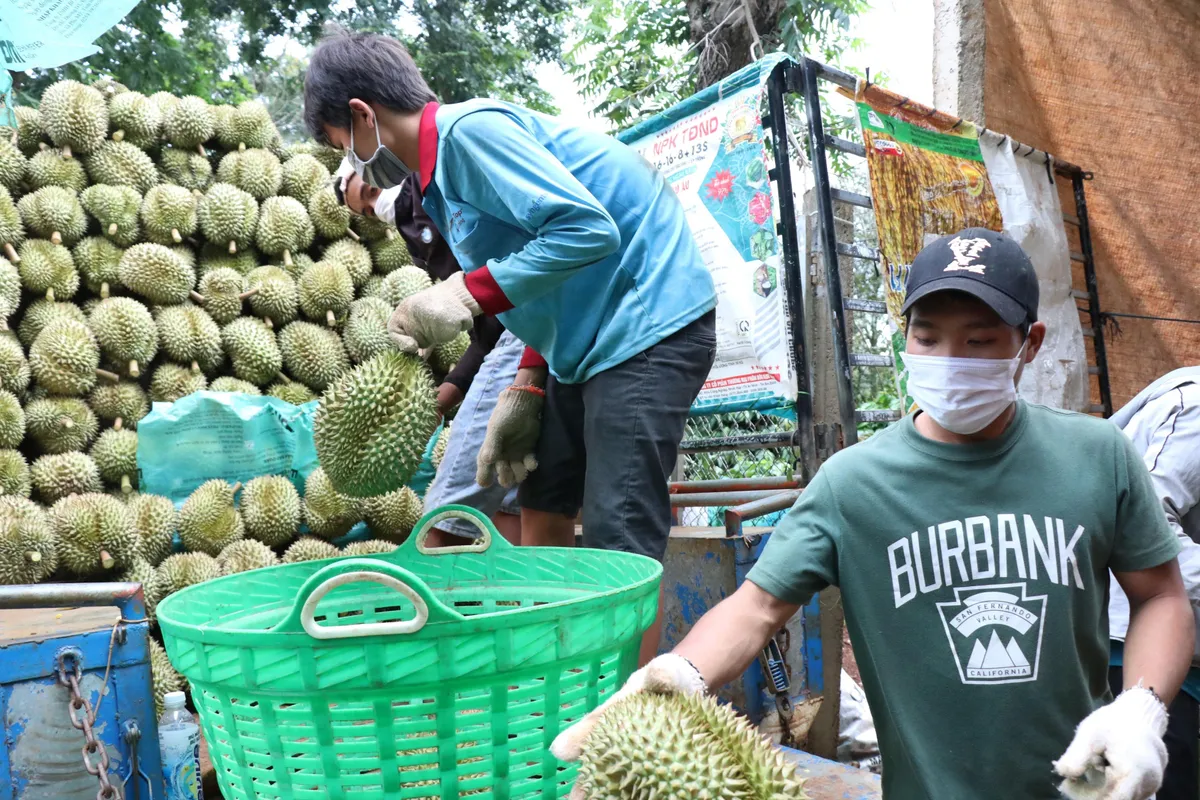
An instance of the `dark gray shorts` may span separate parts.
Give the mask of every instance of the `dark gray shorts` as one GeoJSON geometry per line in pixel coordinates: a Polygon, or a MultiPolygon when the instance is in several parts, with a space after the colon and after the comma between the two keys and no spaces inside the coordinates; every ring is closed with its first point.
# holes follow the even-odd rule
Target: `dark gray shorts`
{"type": "Polygon", "coordinates": [[[677,332],[625,362],[604,371],[581,384],[563,384],[549,377],[537,454],[538,466],[520,487],[519,500],[523,508],[574,516],[583,508],[583,546],[636,553],[662,560],[672,522],[667,482],[674,469],[690,406],[707,378],[716,353],[715,311],[710,311],[677,332]]]}

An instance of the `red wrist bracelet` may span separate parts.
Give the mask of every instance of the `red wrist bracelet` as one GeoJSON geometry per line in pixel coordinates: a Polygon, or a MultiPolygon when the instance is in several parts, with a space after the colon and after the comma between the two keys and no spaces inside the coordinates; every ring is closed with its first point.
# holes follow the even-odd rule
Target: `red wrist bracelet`
{"type": "Polygon", "coordinates": [[[544,389],[531,384],[524,384],[522,385],[513,385],[509,387],[509,390],[514,391],[520,391],[534,394],[543,398],[546,396],[544,389]]]}

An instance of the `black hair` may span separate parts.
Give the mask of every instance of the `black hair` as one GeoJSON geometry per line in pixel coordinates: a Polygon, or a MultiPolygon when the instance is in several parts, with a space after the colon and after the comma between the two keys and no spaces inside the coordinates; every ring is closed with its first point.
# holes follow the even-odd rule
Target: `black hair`
{"type": "Polygon", "coordinates": [[[304,119],[310,134],[322,144],[329,143],[324,129],[326,125],[347,130],[351,124],[350,99],[357,99],[402,112],[418,111],[428,103],[436,99],[404,45],[395,39],[378,34],[353,32],[343,29],[335,29],[324,37],[312,54],[305,77],[304,96],[304,119]]]}

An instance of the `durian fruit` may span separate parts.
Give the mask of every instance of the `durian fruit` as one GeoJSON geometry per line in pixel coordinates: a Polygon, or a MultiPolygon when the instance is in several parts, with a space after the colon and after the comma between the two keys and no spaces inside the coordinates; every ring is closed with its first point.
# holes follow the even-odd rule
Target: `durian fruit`
{"type": "Polygon", "coordinates": [[[100,302],[91,313],[89,319],[90,325],[103,354],[106,358],[120,366],[121,371],[135,378],[139,377],[143,368],[149,365],[158,350],[158,331],[151,313],[144,305],[130,298],[112,297],[100,302]]]}
{"type": "Polygon", "coordinates": [[[163,305],[173,305],[185,302],[195,283],[194,270],[173,251],[161,245],[149,243],[133,245],[126,251],[119,264],[119,275],[122,284],[154,304],[163,305]]]}
{"type": "Polygon", "coordinates": [[[309,322],[295,321],[286,326],[279,334],[278,341],[284,365],[291,376],[318,392],[323,391],[350,367],[341,338],[333,331],[309,322]]]}
{"type": "Polygon", "coordinates": [[[277,194],[282,184],[282,165],[277,157],[265,149],[249,149],[244,151],[233,151],[222,157],[216,172],[217,179],[221,182],[231,184],[253,196],[257,201],[261,202],[277,194]]]}
{"type": "Polygon", "coordinates": [[[24,393],[31,380],[31,371],[20,342],[10,335],[0,336],[0,389],[20,395],[24,393]]]}
{"type": "Polygon", "coordinates": [[[161,402],[172,403],[195,392],[206,390],[208,383],[203,373],[169,362],[163,362],[154,370],[150,387],[150,397],[153,402],[161,402]]]}
{"type": "Polygon", "coordinates": [[[87,217],[74,192],[58,186],[47,186],[21,198],[16,205],[27,230],[57,245],[64,244],[70,247],[86,233],[87,217]]]}
{"type": "Polygon", "coordinates": [[[25,156],[14,143],[5,138],[0,138],[0,185],[11,191],[19,191],[26,174],[29,163],[25,156]]]}
{"type": "Polygon", "coordinates": [[[227,243],[228,253],[235,254],[239,247],[248,248],[253,240],[258,218],[258,203],[252,195],[228,183],[218,183],[210,187],[199,202],[198,211],[199,224],[206,238],[214,244],[227,243]]]}
{"type": "Polygon", "coordinates": [[[284,264],[290,266],[292,259],[292,253],[307,249],[312,243],[314,236],[314,230],[306,209],[303,204],[293,198],[276,196],[267,198],[261,205],[256,235],[258,249],[269,255],[282,255],[284,264]]]}
{"type": "Polygon", "coordinates": [[[8,331],[8,320],[16,311],[20,305],[22,284],[19,270],[6,259],[0,256],[0,330],[8,331]]]}
{"type": "Polygon", "coordinates": [[[150,411],[150,402],[145,392],[138,383],[126,381],[115,383],[103,381],[98,383],[89,396],[89,405],[100,419],[110,424],[117,430],[124,428],[136,429],[138,422],[150,411]]]}
{"type": "Polygon", "coordinates": [[[224,574],[228,575],[273,566],[279,564],[279,559],[271,548],[253,539],[244,539],[232,543],[223,549],[217,558],[224,574]]]}
{"type": "Polygon", "coordinates": [[[283,268],[268,265],[256,268],[247,277],[247,287],[254,293],[248,297],[249,304],[254,314],[274,328],[280,328],[295,320],[299,310],[299,291],[295,282],[283,268]]]}
{"type": "Polygon", "coordinates": [[[439,469],[447,449],[449,443],[451,423],[447,422],[440,433],[431,453],[431,462],[435,470],[439,469]]]}
{"type": "Polygon", "coordinates": [[[244,520],[246,535],[270,547],[279,547],[291,541],[297,532],[301,520],[302,506],[299,494],[290,480],[281,476],[261,476],[248,481],[242,492],[240,508],[244,520]]]}
{"type": "Polygon", "coordinates": [[[17,249],[25,240],[25,231],[24,224],[10,193],[5,187],[0,186],[0,247],[7,258],[16,265],[20,259],[17,249]]]}
{"type": "Polygon", "coordinates": [[[240,484],[230,484],[224,480],[214,479],[204,483],[191,494],[180,509],[179,532],[184,548],[190,552],[203,552],[214,556],[231,543],[244,538],[244,526],[242,517],[234,505],[234,495],[241,488],[240,484]]]}
{"type": "Polygon", "coordinates": [[[375,540],[367,540],[351,543],[342,549],[342,555],[347,556],[358,557],[390,553],[396,549],[397,545],[383,540],[373,539],[375,540]]]}
{"type": "Polygon", "coordinates": [[[310,141],[294,144],[287,148],[291,157],[303,154],[311,155],[324,165],[331,174],[335,173],[340,166],[344,156],[343,150],[322,145],[310,141]]]}
{"type": "Polygon", "coordinates": [[[84,401],[73,397],[47,397],[31,400],[25,407],[27,435],[43,453],[56,454],[85,450],[97,435],[99,424],[96,415],[84,401]]]}
{"type": "Polygon", "coordinates": [[[316,190],[307,200],[307,209],[316,233],[323,238],[329,240],[338,239],[350,234],[350,209],[338,202],[336,192],[332,186],[324,186],[316,190]]]}
{"type": "Polygon", "coordinates": [[[406,540],[423,513],[422,501],[410,487],[404,486],[397,490],[378,496],[368,498],[362,503],[367,525],[373,535],[379,539],[398,544],[406,540]]]}
{"type": "Polygon", "coordinates": [[[149,659],[151,671],[155,716],[160,718],[164,711],[166,694],[185,691],[187,687],[186,681],[174,668],[171,664],[164,648],[152,637],[147,637],[149,648],[149,659]]]}
{"type": "Polygon", "coordinates": [[[105,77],[92,82],[91,87],[99,91],[110,108],[110,114],[112,101],[118,96],[129,92],[128,87],[122,84],[111,77],[105,77]]]}
{"type": "Polygon", "coordinates": [[[101,237],[85,237],[72,250],[73,261],[87,290],[101,299],[107,299],[115,289],[120,289],[119,270],[119,263],[125,251],[108,239],[101,237]]]}
{"type": "Polygon", "coordinates": [[[321,261],[308,268],[299,281],[299,294],[300,306],[305,316],[314,321],[323,322],[330,327],[335,327],[342,318],[348,313],[350,305],[354,299],[354,287],[349,273],[342,265],[321,261]]]}
{"type": "Polygon", "coordinates": [[[0,389],[0,448],[11,449],[18,447],[24,439],[26,427],[25,414],[17,395],[0,389]]]}
{"type": "Polygon", "coordinates": [[[166,356],[177,363],[190,365],[193,372],[213,373],[223,362],[225,354],[223,349],[221,328],[205,309],[188,304],[162,308],[156,317],[160,347],[166,356]]]}
{"type": "Polygon", "coordinates": [[[229,124],[233,113],[234,107],[223,104],[212,105],[215,123],[213,139],[219,145],[225,149],[237,149],[236,144],[230,148],[222,143],[232,138],[232,132],[229,124]]]}
{"type": "Polygon", "coordinates": [[[634,694],[607,709],[589,734],[582,756],[576,792],[583,786],[584,796],[617,800],[655,797],[664,800],[691,800],[695,798],[720,798],[724,800],[804,800],[803,782],[796,774],[795,765],[732,710],[706,695],[691,693],[663,693],[650,690],[634,694]]]}
{"type": "Polygon", "coordinates": [[[213,175],[212,165],[206,156],[200,154],[195,151],[168,146],[163,147],[159,157],[159,165],[162,181],[182,187],[191,191],[204,191],[212,183],[213,175]]]}
{"type": "Polygon", "coordinates": [[[249,148],[267,148],[278,134],[277,130],[265,105],[258,101],[246,101],[231,109],[224,124],[218,132],[218,141],[226,150],[245,150],[249,148]]]}
{"type": "Polygon", "coordinates": [[[191,95],[180,98],[164,115],[163,128],[164,137],[170,144],[183,149],[194,149],[201,154],[205,154],[202,145],[213,136],[215,128],[215,118],[212,109],[205,100],[197,96],[191,95]]]}
{"type": "Polygon", "coordinates": [[[342,493],[358,497],[370,497],[396,490],[407,483],[417,469],[425,447],[438,423],[434,385],[428,367],[419,358],[394,351],[386,351],[348,372],[326,391],[314,419],[314,440],[319,460],[333,485],[342,493]]]}
{"type": "Polygon", "coordinates": [[[30,157],[38,152],[43,145],[49,140],[40,119],[40,111],[36,108],[21,106],[17,106],[12,109],[17,120],[17,127],[0,126],[0,136],[13,142],[26,157],[30,157]]]}
{"type": "Polygon", "coordinates": [[[26,498],[30,496],[32,488],[30,470],[28,464],[20,451],[14,450],[0,450],[0,495],[26,498]]]}
{"type": "MultiPolygon", "coordinates": [[[[56,186],[78,194],[86,188],[88,181],[84,168],[78,159],[64,157],[59,151],[48,149],[33,156],[25,165],[26,179],[31,189],[36,190],[51,186],[56,186]]],[[[0,182],[3,182],[3,145],[0,145],[0,182]]],[[[18,158],[24,159],[16,149],[9,146],[18,158]]]]}
{"type": "Polygon", "coordinates": [[[104,494],[88,493],[68,496],[57,501],[49,510],[51,528],[58,542],[60,563],[69,571],[79,577],[115,575],[131,567],[140,554],[140,540],[130,521],[126,506],[118,499],[104,494]]]}
{"type": "Polygon", "coordinates": [[[401,268],[413,265],[411,254],[406,243],[402,237],[395,237],[390,239],[386,238],[374,241],[367,244],[372,257],[375,272],[381,275],[387,275],[401,268]]]}
{"type": "Polygon", "coordinates": [[[153,186],[159,182],[159,173],[154,163],[144,151],[127,142],[106,141],[92,154],[84,160],[84,165],[93,184],[117,185],[130,186],[143,195],[153,186]]]}
{"type": "Polygon", "coordinates": [[[91,455],[100,471],[101,478],[109,485],[119,487],[123,493],[129,494],[136,488],[138,476],[137,457],[138,438],[136,433],[130,430],[120,430],[108,429],[101,433],[92,447],[91,455]]]}
{"type": "Polygon", "coordinates": [[[308,387],[301,383],[285,380],[273,384],[267,388],[266,394],[297,406],[319,399],[308,387]]]}
{"type": "Polygon", "coordinates": [[[246,277],[233,269],[223,268],[207,272],[201,279],[198,291],[192,294],[192,299],[204,308],[218,325],[228,324],[241,315],[243,306],[243,300],[248,296],[246,277]]]}
{"type": "Polygon", "coordinates": [[[74,81],[58,81],[46,89],[42,97],[39,108],[41,123],[55,145],[61,148],[64,156],[85,155],[99,147],[107,135],[109,122],[108,109],[102,94],[97,90],[74,81]]]}
{"type": "Polygon", "coordinates": [[[162,115],[158,105],[140,93],[134,92],[127,92],[112,99],[109,106],[111,137],[114,141],[125,141],[144,150],[152,149],[158,142],[163,122],[162,115]]]}
{"type": "Polygon", "coordinates": [[[173,246],[168,246],[168,249],[175,254],[188,270],[195,274],[197,265],[197,259],[195,250],[189,244],[186,243],[173,246]]]}
{"type": "Polygon", "coordinates": [[[157,105],[165,121],[166,114],[181,100],[178,96],[166,91],[161,91],[150,95],[149,99],[157,105]]]}
{"type": "Polygon", "coordinates": [[[80,281],[71,253],[65,246],[42,239],[29,239],[22,246],[20,252],[19,274],[23,288],[32,294],[45,295],[46,300],[70,300],[78,290],[80,281]]]}
{"type": "Polygon", "coordinates": [[[140,213],[141,222],[146,239],[151,242],[168,246],[183,242],[184,238],[193,234],[197,227],[196,197],[189,190],[170,184],[161,184],[151,188],[144,197],[140,213]]]}
{"type": "Polygon", "coordinates": [[[31,302],[26,308],[17,331],[18,338],[23,345],[30,347],[35,339],[47,325],[56,320],[64,318],[86,323],[88,318],[79,307],[73,303],[67,302],[54,302],[44,299],[31,302]]]}
{"type": "Polygon", "coordinates": [[[222,335],[225,351],[230,359],[234,373],[237,377],[260,386],[267,385],[278,375],[282,366],[282,356],[272,332],[256,319],[241,316],[223,328],[222,335]]]}
{"type": "MultiPolygon", "coordinates": [[[[37,336],[30,349],[29,363],[33,375],[38,384],[53,394],[69,396],[79,396],[89,393],[97,381],[97,375],[103,373],[99,368],[99,348],[95,337],[86,324],[67,319],[60,319],[52,322],[37,336]]],[[[108,377],[116,381],[116,376],[108,372],[108,377]]]]}
{"type": "MultiPolygon", "coordinates": [[[[156,613],[157,599],[153,593],[155,570],[154,566],[144,558],[138,557],[120,578],[121,582],[141,583],[146,613],[146,617],[153,626],[156,622],[156,613]]],[[[157,645],[156,641],[149,637],[150,642],[157,645]]]]}
{"type": "Polygon", "coordinates": [[[347,269],[356,289],[364,284],[372,273],[372,260],[369,250],[363,245],[347,239],[342,239],[334,242],[325,248],[322,258],[323,261],[339,264],[347,269]]]}
{"type": "Polygon", "coordinates": [[[154,581],[154,591],[159,604],[164,599],[174,593],[190,586],[221,577],[221,567],[213,556],[200,552],[187,552],[170,555],[156,569],[154,581]]]}
{"type": "Polygon", "coordinates": [[[280,194],[291,197],[306,205],[314,193],[323,186],[329,184],[331,176],[329,171],[311,155],[297,155],[283,164],[280,194]]]}
{"type": "Polygon", "coordinates": [[[358,498],[350,497],[338,492],[330,481],[324,469],[319,467],[306,478],[304,500],[304,519],[311,533],[325,539],[334,539],[346,534],[353,526],[363,519],[362,501],[358,498]]]}
{"type": "Polygon", "coordinates": [[[398,269],[388,274],[383,281],[382,297],[393,309],[409,297],[433,285],[429,274],[424,270],[415,266],[407,266],[398,269]]]}
{"type": "Polygon", "coordinates": [[[430,355],[429,360],[434,370],[442,374],[449,373],[465,353],[470,343],[470,338],[468,333],[464,331],[459,333],[455,338],[448,342],[436,346],[430,355]]]}
{"type": "Polygon", "coordinates": [[[58,545],[44,511],[33,502],[20,497],[0,496],[0,584],[16,585],[38,583],[49,577],[58,566],[58,545]]]}
{"type": "Polygon", "coordinates": [[[377,218],[360,215],[353,215],[351,221],[351,227],[359,236],[363,240],[370,242],[386,239],[398,238],[399,234],[395,227],[377,218]]]}
{"type": "Polygon", "coordinates": [[[306,536],[299,539],[286,549],[281,561],[286,564],[325,559],[338,557],[342,554],[337,547],[330,543],[314,537],[306,536]]]}
{"type": "Polygon", "coordinates": [[[269,257],[269,265],[279,267],[284,270],[298,283],[305,272],[316,263],[307,253],[292,253],[292,262],[290,265],[286,264],[281,256],[269,257]]]}
{"type": "Polygon", "coordinates": [[[248,394],[255,396],[261,396],[262,392],[257,386],[246,381],[227,376],[222,376],[213,380],[208,389],[214,392],[224,392],[248,394]]]}
{"type": "Polygon", "coordinates": [[[351,305],[348,319],[343,334],[344,346],[351,360],[357,364],[368,360],[379,353],[392,348],[391,341],[387,331],[387,325],[393,310],[382,299],[375,297],[365,297],[354,301],[351,305]]]}
{"type": "Polygon", "coordinates": [[[111,186],[98,184],[89,187],[83,191],[80,197],[82,205],[87,213],[97,220],[103,235],[115,245],[125,248],[139,241],[141,234],[139,219],[142,197],[136,190],[129,186],[111,186]]]}
{"type": "Polygon", "coordinates": [[[133,524],[140,538],[142,557],[155,567],[172,554],[174,535],[178,526],[178,513],[172,501],[166,497],[150,494],[139,493],[129,496],[126,504],[133,524]]]}
{"type": "Polygon", "coordinates": [[[29,469],[29,479],[41,502],[48,506],[52,505],[64,497],[74,494],[99,493],[104,489],[98,466],[93,458],[81,452],[68,452],[42,456],[35,460],[29,469]]]}
{"type": "Polygon", "coordinates": [[[208,243],[201,247],[199,261],[199,274],[202,275],[215,270],[227,268],[246,276],[259,266],[260,258],[258,253],[253,247],[239,248],[237,254],[230,254],[227,248],[218,244],[208,243]]]}

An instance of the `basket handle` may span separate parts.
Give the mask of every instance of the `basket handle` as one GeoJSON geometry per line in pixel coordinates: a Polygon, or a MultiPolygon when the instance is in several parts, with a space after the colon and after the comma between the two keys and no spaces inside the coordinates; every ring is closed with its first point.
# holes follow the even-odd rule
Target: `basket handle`
{"type": "Polygon", "coordinates": [[[416,633],[429,622],[462,621],[464,617],[441,602],[431,591],[426,583],[407,569],[379,559],[349,558],[332,563],[313,574],[301,588],[289,615],[273,628],[272,632],[296,631],[297,627],[319,641],[360,637],[416,633]],[[317,605],[329,592],[340,586],[357,582],[375,582],[393,589],[410,600],[416,608],[416,615],[413,619],[374,623],[363,623],[341,626],[321,626],[313,619],[317,605]]]}
{"type": "Polygon", "coordinates": [[[414,528],[414,532],[399,550],[414,549],[422,555],[434,556],[461,553],[484,553],[495,543],[499,547],[511,547],[510,543],[501,536],[488,517],[475,508],[461,505],[446,505],[428,512],[419,520],[414,528]],[[476,526],[481,533],[481,537],[470,544],[430,548],[425,543],[431,530],[440,522],[450,518],[466,520],[476,526]]]}

